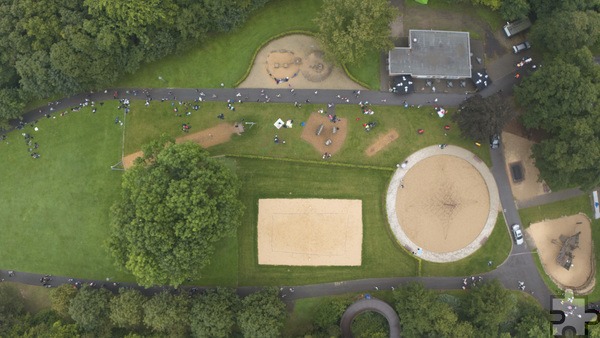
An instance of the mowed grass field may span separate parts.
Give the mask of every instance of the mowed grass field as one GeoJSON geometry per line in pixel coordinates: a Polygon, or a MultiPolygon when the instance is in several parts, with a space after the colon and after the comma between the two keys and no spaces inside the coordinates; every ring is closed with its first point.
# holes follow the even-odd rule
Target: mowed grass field
{"type": "MultiPolygon", "coordinates": [[[[337,116],[349,119],[347,140],[339,153],[326,162],[321,159],[321,154],[299,137],[302,131],[300,123],[322,106],[308,104],[299,109],[290,104],[238,104],[235,112],[228,111],[225,103],[204,103],[190,116],[176,117],[170,103],[153,102],[149,108],[134,100],[125,125],[126,153],[138,150],[141,145],[165,132],[175,137],[183,135],[180,123],[191,123],[193,132],[224,122],[215,117],[220,113],[225,113],[227,123],[244,120],[257,123],[240,136],[234,134],[231,141],[208,149],[214,155],[225,155],[222,160],[237,173],[243,182],[241,198],[246,208],[244,220],[236,237],[222,240],[210,265],[192,283],[202,285],[262,285],[303,284],[371,277],[419,275],[418,262],[398,245],[389,230],[384,208],[387,185],[397,163],[417,149],[437,143],[457,144],[474,151],[489,164],[489,154],[486,147],[479,148],[461,137],[449,119],[434,116],[432,108],[411,109],[374,106],[375,115],[364,116],[357,106],[337,106],[337,116]],[[275,197],[351,198],[363,200],[363,265],[359,267],[280,267],[258,266],[256,254],[257,199],[275,197]],[[389,129],[396,129],[401,137],[374,157],[365,157],[364,149],[389,129]],[[278,117],[294,120],[294,128],[276,130],[272,124],[278,117]],[[362,123],[375,119],[379,125],[370,132],[365,132],[362,123]],[[277,133],[287,144],[274,144],[273,137],[277,133]],[[443,125],[451,124],[451,130],[444,136],[443,125]],[[427,129],[424,135],[417,135],[416,128],[427,129]]],[[[29,125],[25,130],[9,133],[7,143],[0,144],[0,157],[6,165],[0,166],[0,193],[4,201],[0,214],[1,246],[0,259],[6,269],[97,279],[112,278],[123,281],[134,280],[131,275],[117,270],[104,244],[109,234],[109,209],[118,200],[122,172],[109,170],[120,158],[123,127],[114,122],[115,117],[123,117],[114,100],[99,106],[96,115],[88,108],[51,119],[40,119],[37,133],[29,125]],[[36,161],[30,157],[21,132],[31,133],[40,146],[38,150],[42,157],[36,161]]],[[[437,275],[441,272],[460,275],[481,271],[479,264],[456,263],[458,268],[423,265],[425,275],[437,275]]],[[[484,250],[488,253],[498,243],[493,234],[484,250]]],[[[484,254],[477,262],[487,260],[484,254]]]]}
{"type": "Polygon", "coordinates": [[[109,170],[111,166],[120,160],[122,128],[114,123],[115,116],[107,105],[94,114],[88,109],[49,119],[44,118],[39,121],[37,133],[30,125],[23,130],[9,133],[6,141],[0,143],[0,195],[3,203],[0,209],[0,261],[4,269],[86,278],[103,279],[110,276],[120,280],[132,280],[132,276],[115,270],[112,259],[105,249],[104,243],[109,233],[109,207],[119,196],[121,172],[109,170]],[[29,133],[39,145],[40,160],[31,158],[22,133],[29,133]]]}
{"type": "MultiPolygon", "coordinates": [[[[133,74],[122,79],[116,86],[123,87],[152,87],[217,88],[222,82],[227,87],[231,87],[245,76],[247,69],[253,62],[254,54],[260,46],[272,38],[287,32],[298,31],[316,32],[317,27],[313,20],[317,16],[322,4],[322,0],[305,0],[301,1],[275,0],[269,2],[262,8],[251,14],[247,22],[232,32],[213,34],[197,45],[182,53],[175,54],[155,62],[144,65],[133,74]]],[[[371,54],[362,62],[350,68],[352,75],[372,89],[379,90],[379,70],[380,60],[377,52],[374,58],[371,54]]]]}

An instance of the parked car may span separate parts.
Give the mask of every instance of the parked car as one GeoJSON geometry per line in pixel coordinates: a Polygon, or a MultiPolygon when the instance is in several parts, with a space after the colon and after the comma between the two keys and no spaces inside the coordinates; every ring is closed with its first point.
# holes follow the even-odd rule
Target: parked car
{"type": "Polygon", "coordinates": [[[507,23],[503,28],[503,30],[507,37],[511,37],[528,29],[533,25],[529,19],[530,18],[524,18],[513,22],[511,23],[507,23]]]}
{"type": "Polygon", "coordinates": [[[490,138],[490,145],[491,149],[496,149],[499,147],[500,143],[500,137],[497,133],[490,138]]]}
{"type": "Polygon", "coordinates": [[[516,224],[512,225],[512,230],[514,238],[516,244],[519,245],[523,244],[524,241],[521,229],[519,224],[516,224]]]}
{"type": "Polygon", "coordinates": [[[525,41],[521,43],[512,47],[515,54],[517,54],[523,51],[530,49],[531,47],[530,43],[527,41],[525,41]]]}

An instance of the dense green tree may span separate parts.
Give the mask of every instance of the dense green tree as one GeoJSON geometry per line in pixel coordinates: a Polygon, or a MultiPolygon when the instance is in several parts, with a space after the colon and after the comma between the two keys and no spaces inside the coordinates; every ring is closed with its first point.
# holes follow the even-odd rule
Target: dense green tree
{"type": "Polygon", "coordinates": [[[59,315],[64,318],[69,318],[69,310],[70,304],[72,300],[78,294],[78,289],[69,284],[64,284],[52,289],[49,296],[51,303],[51,308],[59,315]]]}
{"type": "Polygon", "coordinates": [[[561,59],[557,58],[549,62],[531,76],[524,79],[521,85],[514,90],[518,102],[528,108],[527,112],[522,117],[523,125],[528,128],[542,128],[552,133],[557,132],[571,123],[578,116],[585,116],[598,100],[599,88],[589,77],[582,73],[578,67],[561,59]]]}
{"type": "Polygon", "coordinates": [[[411,283],[399,288],[394,291],[395,307],[400,317],[403,336],[411,337],[432,336],[447,336],[452,332],[457,322],[458,317],[447,303],[441,302],[435,292],[427,289],[420,283],[411,283]],[[432,312],[431,309],[437,309],[432,312]]]}
{"type": "Polygon", "coordinates": [[[552,53],[559,51],[567,51],[572,50],[586,46],[593,46],[600,43],[600,14],[596,11],[590,10],[588,11],[556,11],[552,15],[545,17],[541,17],[532,28],[530,38],[535,46],[541,49],[546,49],[552,53]]]}
{"type": "Polygon", "coordinates": [[[343,314],[346,310],[348,306],[352,305],[352,300],[348,298],[332,298],[320,304],[319,305],[314,313],[314,323],[324,331],[329,331],[333,327],[338,330],[340,321],[343,314]]]}
{"type": "Polygon", "coordinates": [[[175,337],[184,336],[189,330],[189,318],[190,302],[189,297],[182,294],[178,295],[173,295],[167,291],[164,291],[155,295],[145,303],[144,310],[144,322],[147,327],[158,333],[175,337]]]}
{"type": "Polygon", "coordinates": [[[284,303],[279,298],[277,288],[268,288],[245,297],[242,301],[242,307],[238,315],[238,324],[242,332],[245,337],[259,337],[264,338],[275,337],[279,337],[284,324],[284,320],[286,316],[284,303]]]}
{"type": "Polygon", "coordinates": [[[351,327],[352,333],[354,337],[370,337],[375,338],[377,337],[382,338],[389,337],[389,326],[387,320],[381,315],[375,312],[368,311],[360,314],[354,318],[351,327]]]}
{"type": "Polygon", "coordinates": [[[526,17],[530,11],[530,5],[528,0],[503,0],[500,6],[500,13],[503,19],[510,21],[521,19],[526,17]]]}
{"type": "Polygon", "coordinates": [[[498,280],[494,279],[486,282],[477,286],[470,291],[468,296],[464,302],[464,311],[472,324],[484,334],[495,335],[498,333],[499,324],[507,320],[514,309],[516,304],[516,299],[508,290],[504,288],[498,280]]]}
{"type": "Polygon", "coordinates": [[[206,294],[194,300],[190,314],[190,324],[192,332],[195,337],[230,337],[235,323],[235,315],[239,306],[239,300],[233,289],[218,288],[213,290],[208,290],[206,294]]]}
{"type": "Polygon", "coordinates": [[[341,64],[356,64],[364,58],[368,50],[382,51],[391,49],[393,45],[390,38],[391,32],[390,24],[399,14],[398,9],[385,0],[326,0],[315,20],[318,30],[317,37],[330,57],[341,64]]]}
{"type": "Polygon", "coordinates": [[[176,144],[171,140],[162,138],[144,147],[144,156],[137,159],[134,166],[124,173],[122,187],[122,199],[114,205],[112,211],[113,221],[110,248],[119,265],[132,272],[141,285],[166,284],[177,286],[191,276],[198,275],[200,270],[207,265],[214,250],[213,243],[226,236],[234,234],[239,223],[243,207],[238,199],[239,181],[231,171],[218,159],[210,158],[205,150],[195,143],[176,144]]]}
{"type": "Polygon", "coordinates": [[[142,326],[144,315],[144,306],[146,299],[141,293],[140,291],[134,289],[120,288],[119,291],[119,295],[112,298],[110,302],[110,319],[115,327],[134,329],[142,326]]]}
{"type": "Polygon", "coordinates": [[[550,321],[550,319],[547,312],[537,304],[524,303],[519,306],[519,318],[515,327],[516,337],[548,337],[552,336],[550,321]]]}
{"type": "Polygon", "coordinates": [[[17,288],[12,285],[5,283],[0,283],[0,335],[3,335],[12,328],[10,327],[18,322],[20,317],[24,314],[23,302],[17,288]]]}
{"type": "Polygon", "coordinates": [[[492,10],[496,10],[500,8],[502,1],[506,1],[504,0],[471,0],[472,3],[476,5],[483,5],[488,7],[492,9],[492,10]]]}
{"type": "Polygon", "coordinates": [[[69,313],[72,318],[82,330],[100,335],[106,334],[111,329],[109,316],[110,312],[109,302],[112,294],[107,290],[103,288],[99,289],[95,289],[87,286],[84,286],[71,301],[69,309],[69,313]]]}
{"type": "Polygon", "coordinates": [[[452,115],[452,120],[457,123],[463,136],[476,140],[487,142],[490,137],[496,134],[500,134],[505,125],[516,116],[515,110],[506,102],[506,98],[502,97],[499,93],[484,98],[478,94],[470,97],[462,104],[456,113],[452,115]]]}
{"type": "Polygon", "coordinates": [[[25,105],[21,97],[19,90],[15,88],[0,88],[0,129],[2,129],[3,121],[7,121],[11,119],[17,118],[21,114],[23,109],[25,105]]]}
{"type": "Polygon", "coordinates": [[[562,130],[558,131],[551,137],[533,146],[533,155],[542,178],[554,186],[561,188],[579,186],[585,189],[593,187],[600,184],[600,176],[597,169],[600,165],[600,131],[596,128],[600,123],[600,112],[597,107],[595,112],[587,117],[573,120],[571,124],[565,124],[562,130]]]}

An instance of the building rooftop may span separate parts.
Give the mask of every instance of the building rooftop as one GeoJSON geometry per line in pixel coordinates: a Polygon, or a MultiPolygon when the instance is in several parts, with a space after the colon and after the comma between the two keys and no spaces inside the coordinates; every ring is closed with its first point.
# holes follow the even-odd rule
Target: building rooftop
{"type": "Polygon", "coordinates": [[[418,78],[471,78],[471,62],[469,33],[465,32],[422,30],[410,30],[409,35],[409,47],[396,47],[389,52],[389,72],[391,76],[400,75],[411,75],[418,78]]]}

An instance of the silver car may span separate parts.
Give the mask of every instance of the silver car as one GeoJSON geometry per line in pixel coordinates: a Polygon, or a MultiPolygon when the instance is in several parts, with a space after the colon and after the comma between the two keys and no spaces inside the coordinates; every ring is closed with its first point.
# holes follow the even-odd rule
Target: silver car
{"type": "Polygon", "coordinates": [[[522,232],[519,224],[516,224],[512,225],[512,230],[514,238],[516,244],[519,245],[523,244],[524,241],[522,232]]]}

